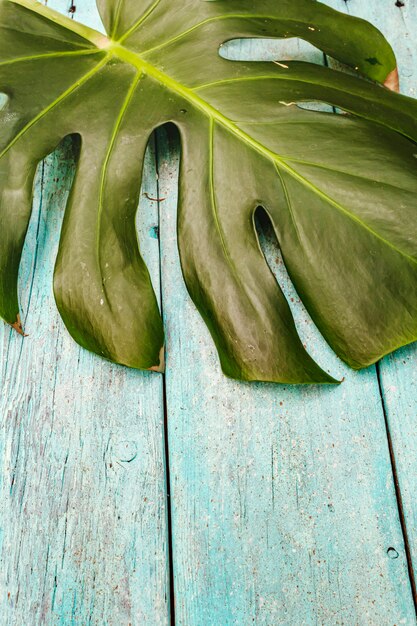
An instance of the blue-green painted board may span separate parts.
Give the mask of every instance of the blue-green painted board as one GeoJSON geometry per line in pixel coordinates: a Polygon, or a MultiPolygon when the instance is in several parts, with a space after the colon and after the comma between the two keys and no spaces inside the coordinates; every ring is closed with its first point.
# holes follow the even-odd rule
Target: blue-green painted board
{"type": "MultiPolygon", "coordinates": [[[[344,367],[326,347],[293,290],[277,251],[266,242],[268,257],[292,307],[302,338],[315,358],[334,374],[345,377],[345,382],[338,388],[304,388],[239,383],[223,378],[210,336],[186,293],[179,266],[175,235],[176,208],[177,148],[165,143],[159,153],[159,195],[167,199],[161,204],[162,283],[165,321],[168,331],[166,375],[171,484],[174,572],[177,623],[186,626],[227,625],[382,624],[416,623],[387,442],[383,412],[375,368],[356,374],[344,367]]],[[[233,54],[257,55],[263,52],[270,58],[282,58],[276,45],[258,43],[233,44],[233,54]]],[[[321,63],[322,56],[309,52],[309,57],[321,63]]]]}
{"type": "MultiPolygon", "coordinates": [[[[414,569],[417,570],[417,387],[417,345],[413,344],[385,358],[380,365],[381,384],[397,471],[398,480],[404,512],[406,527],[414,569]]],[[[382,11],[379,3],[364,3],[359,0],[351,0],[348,5],[350,12],[373,21],[384,33],[391,43],[397,56],[400,76],[401,92],[417,98],[417,0],[406,0],[403,7],[397,7],[394,1],[385,3],[382,11]]],[[[344,4],[342,0],[338,4],[344,4]]]]}
{"type": "MultiPolygon", "coordinates": [[[[4,325],[0,324],[1,446],[0,521],[1,541],[0,624],[17,626],[91,624],[166,626],[169,622],[169,608],[162,377],[112,365],[79,348],[71,339],[58,316],[52,294],[52,273],[65,201],[73,170],[68,164],[68,145],[48,158],[37,179],[34,213],[24,254],[20,282],[23,316],[28,337],[24,340],[4,325]]],[[[142,250],[150,268],[155,287],[159,293],[159,244],[154,235],[158,217],[156,204],[142,197],[139,231],[142,250]]],[[[152,146],[147,156],[143,191],[153,197],[157,193],[154,164],[154,151],[152,146]]],[[[94,2],[84,0],[82,15],[84,22],[95,18],[94,2]]]]}
{"type": "MultiPolygon", "coordinates": [[[[2,530],[0,624],[129,624],[164,625],[168,623],[167,578],[167,541],[163,447],[163,408],[160,376],[135,372],[109,364],[75,346],[58,317],[52,297],[52,270],[68,179],[68,170],[60,153],[48,159],[43,179],[38,179],[34,216],[22,270],[23,310],[28,337],[24,340],[2,325],[0,330],[2,445],[2,469],[0,516],[2,530]]],[[[156,241],[149,235],[155,219],[149,209],[143,239],[147,238],[148,260],[155,267],[156,241]]],[[[154,184],[148,188],[150,194],[155,193],[154,184]]]]}

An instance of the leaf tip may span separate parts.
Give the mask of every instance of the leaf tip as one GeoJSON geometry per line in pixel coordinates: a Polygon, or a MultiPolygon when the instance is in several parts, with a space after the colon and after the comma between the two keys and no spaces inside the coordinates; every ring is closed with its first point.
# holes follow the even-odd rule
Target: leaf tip
{"type": "Polygon", "coordinates": [[[342,379],[335,378],[329,374],[327,374],[327,376],[325,380],[319,381],[321,383],[333,385],[339,385],[343,383],[345,379],[345,377],[341,378],[342,379]]]}
{"type": "Polygon", "coordinates": [[[153,371],[161,373],[165,373],[165,363],[164,346],[162,346],[160,350],[159,357],[159,364],[157,365],[151,366],[148,371],[153,371]]]}
{"type": "Polygon", "coordinates": [[[16,320],[15,322],[11,324],[11,327],[15,329],[18,333],[24,337],[28,336],[28,335],[24,333],[22,324],[20,314],[17,314],[16,320]]]}
{"type": "Polygon", "coordinates": [[[384,82],[384,86],[391,90],[395,92],[399,92],[400,87],[399,84],[399,78],[398,69],[397,67],[389,73],[384,82]]]}

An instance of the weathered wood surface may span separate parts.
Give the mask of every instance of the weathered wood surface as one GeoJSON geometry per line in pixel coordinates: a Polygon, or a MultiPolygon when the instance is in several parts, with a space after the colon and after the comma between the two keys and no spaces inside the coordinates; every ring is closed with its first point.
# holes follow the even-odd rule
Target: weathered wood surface
{"type": "MultiPolygon", "coordinates": [[[[0,325],[1,399],[1,493],[0,497],[1,563],[0,624],[4,625],[25,626],[65,624],[164,625],[169,623],[169,608],[162,377],[112,365],[79,348],[70,338],[57,313],[52,294],[52,275],[65,199],[73,172],[73,166],[68,166],[68,141],[67,146],[48,158],[37,179],[33,216],[23,260],[20,284],[25,328],[30,336],[24,340],[4,324],[0,325]]],[[[142,198],[140,240],[157,293],[159,289],[159,244],[154,232],[158,217],[155,203],[142,198]]],[[[153,197],[156,193],[154,151],[151,146],[145,166],[144,191],[153,197]]],[[[81,12],[83,21],[91,21],[97,16],[92,1],[81,12]]]]}
{"type": "MultiPolygon", "coordinates": [[[[292,287],[269,232],[262,236],[265,253],[291,303],[301,336],[316,360],[346,381],[338,388],[291,387],[239,383],[223,378],[209,334],[185,291],[176,248],[177,141],[159,132],[156,155],[159,182],[155,177],[153,145],[148,152],[143,192],[166,199],[158,205],[143,196],[139,221],[141,246],[158,293],[161,271],[163,309],[167,335],[168,364],[165,385],[167,409],[171,495],[175,622],[184,626],[342,624],[350,626],[415,624],[416,620],[387,436],[387,420],[404,508],[405,527],[413,556],[417,547],[416,472],[417,350],[411,346],[386,359],[376,368],[355,374],[338,361],[319,336],[292,287]],[[160,242],[156,237],[160,209],[160,242]]],[[[64,164],[64,148],[49,158],[38,178],[32,223],[21,274],[22,302],[28,339],[23,340],[0,324],[1,399],[2,433],[0,448],[2,475],[0,502],[1,573],[0,624],[150,624],[170,623],[164,443],[164,393],[162,377],[113,366],[79,349],[66,334],[52,299],[52,273],[64,203],[73,168],[64,164]]],[[[404,91],[416,96],[417,47],[414,36],[417,18],[417,0],[405,0],[406,7],[398,8],[393,0],[328,0],[333,6],[369,18],[385,32],[398,54],[404,91]]],[[[247,43],[230,45],[228,55],[275,58],[288,53],[322,62],[322,55],[305,44],[247,43]]],[[[93,0],[76,1],[76,18],[97,28],[98,20],[93,0]]],[[[68,11],[69,0],[49,0],[48,5],[68,11]]]]}

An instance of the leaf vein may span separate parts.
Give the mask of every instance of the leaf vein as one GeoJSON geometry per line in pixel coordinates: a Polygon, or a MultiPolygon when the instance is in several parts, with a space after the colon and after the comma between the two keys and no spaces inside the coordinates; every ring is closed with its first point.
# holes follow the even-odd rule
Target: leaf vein
{"type": "Polygon", "coordinates": [[[54,108],[64,100],[72,93],[91,78],[95,74],[107,63],[108,58],[107,56],[91,70],[84,75],[61,94],[57,98],[41,111],[17,133],[13,139],[9,143],[0,153],[0,159],[15,145],[17,141],[29,131],[32,126],[33,126],[49,113],[54,108]]]}
{"type": "MultiPolygon", "coordinates": [[[[214,186],[214,138],[215,120],[211,118],[210,120],[209,135],[209,184],[211,205],[216,229],[219,234],[221,246],[227,262],[236,281],[241,287],[243,292],[247,295],[245,287],[238,273],[234,262],[227,247],[225,235],[219,219],[216,196],[214,186]]],[[[254,309],[253,304],[248,295],[247,298],[254,309]]]]}
{"type": "Polygon", "coordinates": [[[104,160],[101,174],[99,192],[99,200],[97,216],[97,230],[96,250],[98,265],[105,297],[111,311],[111,304],[109,300],[107,290],[103,276],[101,266],[101,249],[100,244],[101,222],[104,205],[104,192],[110,159],[119,131],[127,110],[142,76],[142,72],[137,72],[130,85],[116,120],[110,140],[109,146],[104,160]]]}
{"type": "Polygon", "coordinates": [[[417,265],[417,259],[403,251],[397,247],[374,230],[371,227],[329,195],[320,189],[314,184],[287,164],[283,159],[277,158],[277,165],[288,172],[294,178],[309,188],[326,202],[332,205],[341,212],[361,226],[371,234],[412,263],[417,265]]]}
{"type": "Polygon", "coordinates": [[[168,46],[183,38],[192,32],[209,23],[231,19],[267,19],[276,20],[277,16],[246,14],[231,14],[229,15],[220,15],[205,19],[172,38],[158,45],[148,49],[142,52],[143,55],[149,54],[155,51],[168,46]]]}
{"type": "Polygon", "coordinates": [[[121,43],[124,41],[137,30],[138,27],[145,22],[148,17],[152,14],[159,4],[160,4],[161,0],[156,0],[151,6],[132,26],[127,32],[122,35],[118,41],[121,43]]]}
{"type": "Polygon", "coordinates": [[[115,13],[115,17],[113,27],[111,33],[110,32],[110,36],[112,39],[117,31],[117,30],[120,19],[121,9],[123,4],[123,0],[118,0],[115,13]]]}
{"type": "Polygon", "coordinates": [[[0,62],[0,67],[8,66],[13,64],[22,62],[31,61],[42,60],[48,58],[56,58],[76,56],[82,56],[93,55],[102,51],[98,49],[85,49],[87,50],[82,50],[59,52],[54,52],[15,58],[6,61],[0,62]]]}
{"type": "Polygon", "coordinates": [[[394,183],[387,183],[386,181],[378,180],[374,178],[373,179],[351,172],[323,164],[313,162],[306,160],[299,159],[285,155],[281,155],[280,159],[281,158],[286,161],[290,161],[297,164],[310,166],[318,169],[322,169],[327,171],[344,175],[353,178],[370,182],[376,183],[383,186],[410,193],[416,193],[416,189],[409,189],[399,185],[395,185],[394,183]]]}
{"type": "Polygon", "coordinates": [[[287,204],[290,216],[299,242],[302,247],[302,243],[297,222],[296,221],[291,199],[288,190],[287,186],[277,164],[278,163],[274,163],[275,169],[280,179],[283,190],[287,204]]]}

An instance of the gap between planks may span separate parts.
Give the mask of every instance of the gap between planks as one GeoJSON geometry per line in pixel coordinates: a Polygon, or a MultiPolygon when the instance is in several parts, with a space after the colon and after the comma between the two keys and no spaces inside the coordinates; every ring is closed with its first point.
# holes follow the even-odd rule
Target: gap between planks
{"type": "MultiPolygon", "coordinates": [[[[166,494],[167,525],[168,541],[168,563],[169,585],[169,604],[170,626],[175,626],[176,621],[175,612],[175,593],[174,570],[173,547],[171,492],[170,461],[168,426],[168,410],[166,380],[165,374],[162,374],[163,381],[162,384],[163,402],[164,422],[163,426],[164,446],[165,470],[166,494]]],[[[156,180],[158,215],[158,235],[159,269],[160,303],[162,321],[165,329],[162,277],[162,254],[160,241],[161,227],[161,222],[160,215],[162,202],[160,185],[159,180],[159,160],[158,137],[160,130],[156,129],[153,133],[155,168],[156,180]]]]}
{"type": "Polygon", "coordinates": [[[404,547],[406,556],[408,571],[416,615],[417,618],[417,595],[416,580],[414,571],[409,539],[408,535],[407,526],[398,474],[394,448],[391,435],[381,379],[380,362],[376,363],[376,373],[378,385],[385,425],[391,465],[395,490],[395,494],[397,503],[399,518],[404,541],[404,547]]]}

